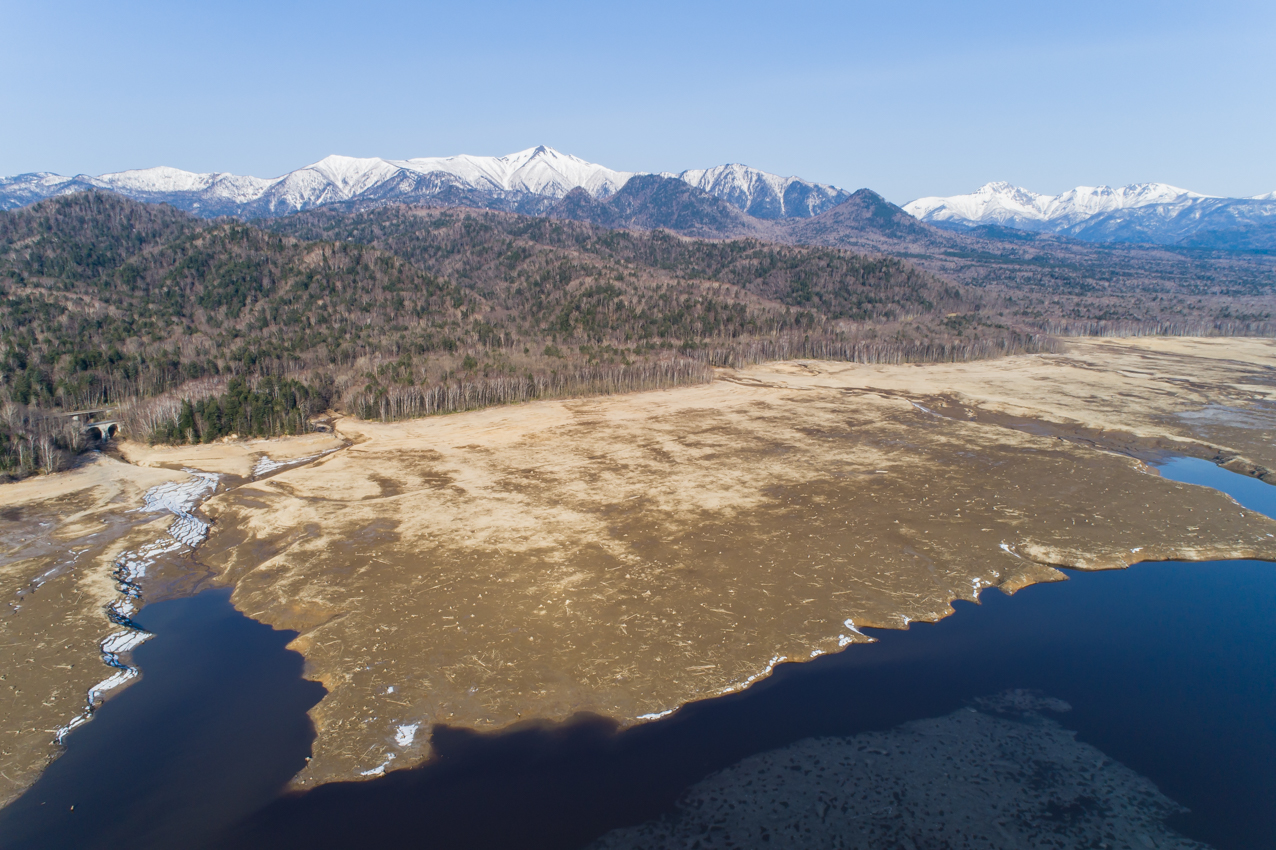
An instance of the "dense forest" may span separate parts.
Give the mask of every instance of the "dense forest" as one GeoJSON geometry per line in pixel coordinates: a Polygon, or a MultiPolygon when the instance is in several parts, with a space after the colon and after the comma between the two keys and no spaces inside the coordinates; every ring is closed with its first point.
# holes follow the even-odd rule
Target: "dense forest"
{"type": "Polygon", "coordinates": [[[951,283],[900,260],[829,248],[780,245],[749,239],[698,241],[659,231],[617,231],[579,222],[470,210],[391,207],[362,211],[321,210],[252,224],[231,220],[201,221],[165,206],[140,204],[106,193],[86,191],[0,215],[0,472],[12,476],[57,469],[88,443],[68,411],[110,407],[132,439],[199,441],[306,431],[325,410],[389,419],[542,398],[665,387],[709,380],[714,367],[804,356],[871,362],[960,360],[1049,347],[1042,320],[1060,317],[1032,296],[951,283]]]}

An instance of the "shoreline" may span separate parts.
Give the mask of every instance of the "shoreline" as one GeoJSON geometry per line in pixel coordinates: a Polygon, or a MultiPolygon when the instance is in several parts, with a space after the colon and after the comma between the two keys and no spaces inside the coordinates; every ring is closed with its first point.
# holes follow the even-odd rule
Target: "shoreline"
{"type": "Polygon", "coordinates": [[[99,645],[103,664],[116,671],[88,690],[84,710],[56,730],[55,742],[61,746],[70,732],[92,719],[96,710],[107,697],[138,676],[140,671],[122,658],[154,636],[131,619],[142,605],[143,594],[140,582],[163,554],[191,554],[208,535],[209,525],[192,514],[201,503],[215,494],[221,476],[192,470],[189,482],[159,485],[145,492],[143,505],[133,511],[146,513],[167,512],[175,516],[161,538],[136,549],[124,552],[115,559],[112,574],[119,596],[106,606],[107,619],[120,629],[103,639],[99,645]]]}
{"type": "MultiPolygon", "coordinates": [[[[290,646],[307,657],[307,677],[326,686],[328,695],[311,713],[319,734],[311,764],[294,780],[293,789],[377,775],[430,760],[429,730],[439,723],[486,731],[593,710],[629,725],[660,718],[695,700],[744,690],[782,662],[814,658],[866,639],[859,630],[938,620],[991,585],[1010,593],[1033,583],[1064,579],[1058,568],[1113,569],[1148,560],[1276,559],[1276,543],[1247,529],[1269,523],[1168,483],[1150,484],[1126,449],[1190,444],[1231,452],[1259,472],[1272,464],[1270,447],[1224,426],[1173,423],[1159,379],[1133,377],[1129,362],[1101,373],[1076,358],[1194,358],[1201,361],[1181,408],[1276,397],[1276,385],[1258,385],[1249,373],[1276,365],[1276,344],[1248,342],[1268,363],[1239,369],[1228,348],[1204,339],[1147,344],[1104,341],[1073,345],[1062,355],[1029,355],[984,363],[875,367],[801,360],[735,371],[710,385],[621,396],[535,402],[393,424],[341,419],[339,433],[205,446],[121,448],[138,472],[196,465],[234,484],[203,504],[215,530],[198,551],[212,584],[232,588],[235,608],[260,623],[301,632],[290,646]],[[1154,533],[1136,511],[1109,517],[1104,502],[1154,498],[1170,508],[1154,533]],[[1085,377],[1108,388],[1081,408],[1034,385],[1055,378],[1074,390],[1085,377]],[[1030,433],[996,420],[1017,415],[1072,434],[1030,433]],[[1119,405],[1154,401],[1117,429],[1119,405]],[[1020,501],[1018,508],[983,499],[981,487],[1020,501]],[[1188,527],[1192,511],[1221,511],[1216,520],[1188,527]],[[1000,476],[1007,463],[1043,487],[1000,476]],[[1090,527],[1075,540],[1068,517],[1090,527]],[[1037,395],[1006,399],[1025,386],[1037,395]],[[366,760],[342,754],[369,749],[366,760]],[[1131,403],[1121,392],[1147,394],[1131,403]]],[[[118,547],[108,564],[139,547],[122,537],[118,547]]]]}

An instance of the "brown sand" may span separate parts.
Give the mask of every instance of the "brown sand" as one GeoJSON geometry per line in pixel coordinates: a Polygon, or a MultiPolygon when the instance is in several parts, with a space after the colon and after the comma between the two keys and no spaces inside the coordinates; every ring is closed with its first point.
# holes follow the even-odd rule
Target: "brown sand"
{"type": "Polygon", "coordinates": [[[206,445],[190,446],[152,446],[123,440],[118,447],[121,455],[129,462],[138,466],[177,469],[192,467],[201,471],[230,475],[245,479],[252,477],[254,464],[265,455],[275,461],[288,461],[319,454],[341,448],[345,442],[330,433],[314,433],[295,437],[246,440],[225,440],[206,445]]]}

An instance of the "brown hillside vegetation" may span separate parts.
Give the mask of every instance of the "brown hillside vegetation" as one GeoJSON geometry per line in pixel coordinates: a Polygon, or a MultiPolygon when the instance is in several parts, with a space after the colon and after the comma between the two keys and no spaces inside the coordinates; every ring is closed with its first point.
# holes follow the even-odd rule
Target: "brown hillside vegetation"
{"type": "Polygon", "coordinates": [[[756,225],[742,239],[695,239],[647,226],[666,219],[697,232],[729,231],[748,216],[702,216],[705,199],[656,181],[603,203],[566,198],[554,214],[576,207],[630,231],[559,218],[466,209],[389,206],[355,211],[327,208],[251,225],[232,220],[200,221],[175,210],[90,191],[0,215],[0,467],[12,474],[56,469],[84,445],[77,429],[50,412],[117,406],[133,436],[178,442],[304,431],[314,416],[330,408],[384,420],[542,398],[664,387],[708,380],[710,367],[800,357],[869,362],[957,361],[1050,348],[1049,334],[1270,334],[1273,267],[1261,258],[1090,245],[1027,235],[1011,240],[942,231],[916,221],[867,191],[814,218],[756,225]]]}
{"type": "Polygon", "coordinates": [[[144,205],[103,193],[82,193],[0,215],[0,343],[3,353],[1,460],[11,473],[56,468],[75,441],[46,418],[50,411],[121,405],[133,436],[185,441],[303,431],[311,417],[331,407],[381,419],[550,397],[670,386],[708,379],[710,366],[797,355],[876,362],[966,359],[1041,347],[1042,339],[995,314],[984,295],[917,270],[904,262],[834,250],[771,245],[754,240],[711,242],[688,240],[662,232],[630,233],[509,214],[391,208],[353,215],[319,212],[276,223],[270,231],[231,220],[202,222],[168,208],[144,205]]]}

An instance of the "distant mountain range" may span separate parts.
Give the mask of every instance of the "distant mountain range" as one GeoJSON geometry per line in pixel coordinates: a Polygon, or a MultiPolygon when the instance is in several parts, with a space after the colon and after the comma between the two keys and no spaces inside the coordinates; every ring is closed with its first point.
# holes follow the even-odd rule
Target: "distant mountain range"
{"type": "MultiPolygon", "coordinates": [[[[334,204],[353,209],[392,203],[462,206],[589,221],[609,227],[665,228],[701,237],[751,235],[769,239],[808,241],[804,230],[828,231],[819,220],[854,197],[882,199],[795,177],[782,177],[738,164],[656,175],[618,171],[542,146],[501,157],[459,156],[396,160],[332,156],[273,179],[161,167],[91,176],[35,173],[0,179],[0,209],[15,209],[49,197],[92,189],[108,190],[139,201],[165,203],[200,216],[276,217],[334,204]]],[[[970,195],[918,198],[902,208],[917,220],[951,231],[981,231],[985,238],[1006,238],[1008,230],[1057,235],[1087,242],[1148,244],[1225,250],[1276,251],[1276,192],[1242,199],[1211,197],[1157,182],[1120,187],[1080,187],[1056,196],[1041,195],[1007,183],[989,183],[970,195]]]]}
{"type": "Polygon", "coordinates": [[[1143,183],[1120,187],[1078,187],[1058,195],[1043,195],[1003,182],[993,182],[967,195],[919,198],[902,208],[922,221],[955,230],[991,226],[1057,234],[1091,242],[1142,243],[1235,250],[1276,249],[1276,192],[1245,198],[1225,198],[1208,196],[1161,183],[1143,183]]]}
{"type": "MultiPolygon", "coordinates": [[[[70,177],[41,172],[0,179],[0,209],[14,209],[48,197],[96,188],[113,191],[136,200],[165,203],[202,216],[236,215],[247,217],[279,216],[334,203],[367,204],[382,202],[433,203],[541,214],[574,190],[583,190],[590,198],[608,198],[624,186],[635,173],[616,171],[542,146],[501,157],[461,156],[394,160],[332,156],[273,179],[221,173],[194,173],[166,167],[70,177]]],[[[697,187],[756,218],[810,217],[842,201],[851,194],[834,187],[773,175],[741,165],[727,165],[711,169],[662,175],[697,187]]]]}

